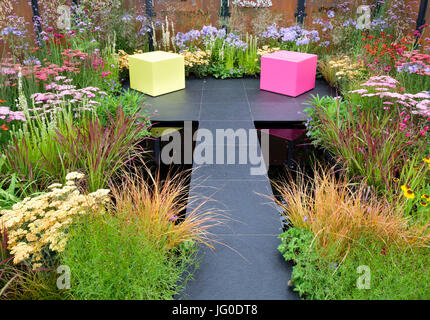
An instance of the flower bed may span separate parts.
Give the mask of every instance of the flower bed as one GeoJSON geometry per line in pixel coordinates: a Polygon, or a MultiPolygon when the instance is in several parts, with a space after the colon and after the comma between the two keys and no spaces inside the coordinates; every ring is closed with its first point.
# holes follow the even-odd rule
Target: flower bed
{"type": "MultiPolygon", "coordinates": [[[[306,110],[309,117],[307,122],[308,134],[313,144],[328,151],[338,162],[336,169],[316,165],[310,178],[301,173],[296,181],[274,182],[279,196],[276,201],[282,207],[290,229],[282,234],[279,249],[286,259],[295,261],[291,283],[302,297],[313,299],[428,299],[430,292],[415,281],[428,281],[429,273],[419,267],[430,262],[429,240],[430,228],[429,194],[430,190],[429,162],[430,144],[429,128],[430,78],[428,74],[428,49],[430,39],[420,36],[427,24],[415,31],[411,28],[393,29],[389,23],[359,33],[349,29],[351,22],[346,16],[332,12],[328,19],[316,21],[326,25],[327,34],[321,37],[361,37],[354,42],[343,44],[348,50],[340,50],[340,54],[330,54],[320,60],[320,73],[341,92],[339,97],[314,97],[306,110]]],[[[391,19],[388,13],[391,9],[383,9],[385,22],[391,19]]]]}
{"type": "Polygon", "coordinates": [[[280,252],[295,264],[291,283],[303,297],[321,299],[360,299],[430,298],[429,288],[417,284],[415,279],[427,284],[430,274],[421,266],[429,263],[430,215],[430,129],[430,40],[421,36],[427,25],[413,31],[412,9],[399,0],[385,1],[374,14],[365,29],[355,5],[343,3],[315,14],[307,26],[282,24],[282,20],[269,12],[272,1],[233,1],[236,10],[259,10],[250,32],[238,32],[233,18],[229,29],[202,24],[184,32],[175,32],[175,25],[168,17],[158,20],[147,18],[141,8],[125,8],[120,1],[99,1],[97,6],[86,0],[74,9],[73,23],[69,29],[59,29],[53,3],[40,1],[43,13],[39,22],[42,31],[39,43],[30,42],[23,18],[16,16],[9,6],[3,11],[0,30],[3,51],[0,57],[0,144],[4,150],[0,158],[0,297],[8,299],[170,299],[181,290],[195,261],[197,244],[211,245],[208,228],[220,222],[219,216],[200,208],[182,215],[189,202],[187,188],[189,177],[171,174],[161,178],[149,170],[142,175],[141,165],[148,165],[142,147],[150,135],[151,117],[147,113],[143,95],[121,89],[128,75],[127,55],[154,49],[175,52],[184,56],[187,77],[236,78],[259,75],[261,55],[281,50],[315,53],[319,55],[319,74],[341,93],[341,97],[315,97],[309,101],[307,128],[310,141],[337,160],[342,173],[316,166],[311,180],[301,179],[287,183],[276,182],[279,203],[290,227],[281,237],[280,252]],[[74,276],[71,290],[58,290],[53,276],[60,265],[67,265],[74,276]],[[372,272],[371,282],[357,274],[357,269],[372,272]]]}

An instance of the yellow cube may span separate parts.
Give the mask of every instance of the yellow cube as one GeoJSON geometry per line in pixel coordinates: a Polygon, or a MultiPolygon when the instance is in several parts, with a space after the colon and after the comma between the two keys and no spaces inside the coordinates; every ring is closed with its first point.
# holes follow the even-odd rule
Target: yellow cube
{"type": "Polygon", "coordinates": [[[131,88],[149,95],[152,96],[156,96],[183,89],[185,88],[185,73],[184,58],[182,55],[161,51],[154,51],[154,52],[132,55],[128,57],[129,63],[130,85],[131,88]]]}

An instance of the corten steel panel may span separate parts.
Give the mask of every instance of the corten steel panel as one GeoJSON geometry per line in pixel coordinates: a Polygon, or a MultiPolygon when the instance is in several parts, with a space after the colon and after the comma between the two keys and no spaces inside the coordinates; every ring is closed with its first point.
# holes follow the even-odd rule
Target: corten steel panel
{"type": "Polygon", "coordinates": [[[296,21],[295,14],[297,11],[297,0],[272,0],[273,6],[271,7],[271,11],[277,13],[282,13],[284,14],[284,18],[286,25],[290,25],[294,23],[296,21]]]}
{"type": "MultiPolygon", "coordinates": [[[[219,19],[219,12],[221,4],[221,0],[154,0],[154,12],[157,14],[156,19],[161,19],[167,14],[175,23],[175,32],[185,32],[194,27],[199,28],[203,25],[208,23],[218,27],[219,19]]],[[[294,15],[297,11],[297,0],[272,0],[273,6],[269,9],[275,13],[283,13],[284,19],[280,25],[292,25],[296,19],[294,15]]],[[[309,28],[315,28],[316,26],[312,24],[314,14],[322,7],[331,7],[338,1],[334,0],[306,0],[306,11],[305,26],[309,28]]],[[[28,0],[17,0],[17,4],[14,9],[19,16],[24,16],[26,21],[30,22],[28,33],[30,39],[34,39],[34,33],[32,23],[32,13],[31,6],[28,5],[28,0]]],[[[142,0],[123,0],[125,6],[130,7],[135,5],[144,7],[146,1],[142,0]]],[[[426,23],[430,23],[430,4],[427,8],[426,23]]],[[[59,0],[59,3],[71,3],[71,0],[59,0]]],[[[406,4],[412,4],[417,0],[405,0],[406,4]]],[[[45,13],[41,4],[39,9],[42,16],[45,13]]],[[[430,28],[426,29],[425,36],[430,36],[430,28]]]]}
{"type": "Polygon", "coordinates": [[[183,1],[179,0],[154,0],[154,11],[156,14],[156,19],[163,19],[167,16],[169,20],[174,22],[175,26],[175,32],[186,32],[192,29],[199,29],[205,25],[212,25],[216,26],[218,25],[221,0],[187,0],[183,1]]]}
{"type": "MultiPolygon", "coordinates": [[[[33,15],[31,6],[28,5],[29,0],[17,0],[16,4],[13,4],[13,9],[16,14],[20,17],[24,17],[26,22],[28,21],[29,25],[27,29],[28,31],[27,35],[29,40],[32,41],[34,40],[34,34],[32,20],[33,15]]],[[[0,44],[0,52],[3,52],[4,46],[5,45],[3,41],[1,41],[0,44]]],[[[7,26],[8,22],[8,21],[4,20],[6,25],[2,25],[1,24],[0,29],[2,29],[7,26]]],[[[3,18],[3,16],[1,20],[5,19],[3,18]]]]}
{"type": "MultiPolygon", "coordinates": [[[[326,18],[326,12],[331,8],[335,8],[336,3],[344,2],[339,0],[306,0],[306,9],[305,11],[307,15],[304,22],[305,27],[309,29],[315,29],[321,33],[322,26],[318,25],[312,24],[313,18],[322,15],[326,18]]],[[[421,0],[405,0],[405,5],[411,5],[414,7],[414,11],[413,20],[416,21],[418,17],[419,1],[421,0]]],[[[361,4],[361,0],[353,0],[350,8],[352,12],[361,4]]],[[[427,8],[427,15],[426,22],[428,23],[430,20],[430,15],[429,8],[427,8]]],[[[428,37],[430,35],[428,27],[426,33],[428,37]]],[[[415,23],[410,27],[415,30],[415,23]]],[[[370,4],[373,1],[369,1],[370,4]]]]}
{"type": "MultiPolygon", "coordinates": [[[[33,13],[31,5],[29,5],[30,0],[16,0],[16,3],[13,4],[13,9],[18,17],[24,17],[25,21],[29,23],[27,27],[27,37],[31,44],[35,44],[34,39],[35,41],[35,34],[33,26],[33,13]]],[[[68,5],[72,4],[72,0],[52,0],[46,3],[51,6],[51,10],[55,12],[59,4],[68,5]]],[[[39,13],[43,19],[45,15],[45,6],[39,0],[39,13]]],[[[52,27],[55,27],[55,21],[58,19],[55,17],[53,17],[51,23],[53,24],[52,27]]],[[[4,43],[0,41],[0,50],[3,50],[4,43]]],[[[0,29],[4,28],[4,25],[0,25],[0,29]]]]}
{"type": "MultiPolygon", "coordinates": [[[[427,23],[425,24],[430,24],[430,1],[427,6],[425,22],[427,23]]],[[[425,30],[424,34],[422,35],[425,37],[430,37],[430,27],[427,27],[425,30]]]]}

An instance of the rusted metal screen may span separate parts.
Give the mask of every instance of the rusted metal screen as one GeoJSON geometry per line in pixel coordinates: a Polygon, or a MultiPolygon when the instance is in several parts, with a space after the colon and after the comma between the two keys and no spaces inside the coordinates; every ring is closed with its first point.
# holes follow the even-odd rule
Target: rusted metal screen
{"type": "MultiPolygon", "coordinates": [[[[162,20],[167,16],[170,21],[174,22],[176,31],[186,31],[192,29],[197,29],[206,24],[218,25],[221,0],[154,0],[154,5],[155,19],[162,20]]],[[[229,21],[246,30],[253,31],[251,25],[250,21],[261,20],[261,24],[271,22],[270,19],[282,26],[290,25],[295,22],[298,2],[297,0],[272,0],[273,5],[270,10],[247,8],[234,8],[230,6],[231,17],[229,21]],[[263,11],[270,11],[272,15],[268,15],[264,18],[263,11]]],[[[340,1],[332,0],[306,0],[306,12],[305,25],[311,28],[313,18],[321,8],[328,8],[333,7],[340,1]]],[[[17,0],[14,9],[17,15],[25,17],[28,22],[29,35],[33,34],[32,17],[32,10],[28,0],[17,0]]],[[[123,0],[125,5],[129,7],[138,5],[145,6],[145,0],[123,0]]],[[[54,4],[71,2],[70,0],[43,0],[39,2],[54,4]]],[[[430,22],[430,6],[427,7],[426,22],[430,22]]],[[[405,4],[414,3],[420,3],[416,0],[405,0],[405,4]]],[[[41,5],[40,12],[42,16],[45,14],[43,5],[41,5]]],[[[430,36],[430,32],[427,30],[425,35],[430,36]]],[[[8,22],[1,21],[2,25],[8,22]]]]}
{"type": "MultiPolygon", "coordinates": [[[[426,17],[425,20],[427,24],[430,24],[430,2],[427,7],[426,13],[426,17]]],[[[424,33],[424,37],[430,37],[430,29],[429,27],[427,28],[426,29],[424,33]]]]}
{"type": "Polygon", "coordinates": [[[188,0],[184,1],[180,0],[175,1],[171,0],[154,0],[154,11],[156,14],[156,18],[161,20],[167,18],[175,24],[175,31],[180,32],[185,32],[194,29],[199,29],[205,25],[218,25],[219,19],[219,14],[221,6],[221,0],[188,0]]]}

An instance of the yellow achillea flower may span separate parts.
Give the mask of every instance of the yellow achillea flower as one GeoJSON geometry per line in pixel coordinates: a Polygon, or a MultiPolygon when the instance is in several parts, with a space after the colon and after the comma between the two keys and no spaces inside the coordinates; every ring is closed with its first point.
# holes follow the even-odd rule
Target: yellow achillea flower
{"type": "Polygon", "coordinates": [[[184,61],[185,67],[190,67],[204,65],[209,65],[210,59],[212,53],[211,50],[201,51],[203,50],[198,50],[193,52],[186,50],[185,50],[180,53],[184,57],[184,61]]]}
{"type": "Polygon", "coordinates": [[[276,52],[280,50],[280,48],[270,48],[270,47],[266,45],[261,48],[262,49],[257,49],[257,55],[259,56],[263,56],[263,55],[272,53],[276,52]]]}
{"type": "Polygon", "coordinates": [[[353,62],[349,56],[343,56],[331,60],[328,62],[329,66],[333,69],[335,76],[340,79],[347,78],[349,78],[360,77],[362,73],[364,70],[361,62],[353,62]]]}
{"type": "Polygon", "coordinates": [[[49,186],[50,191],[33,198],[26,198],[22,201],[14,205],[11,210],[0,210],[0,225],[8,229],[8,248],[14,257],[13,263],[17,264],[23,262],[31,264],[34,269],[42,267],[43,257],[42,253],[49,250],[56,252],[62,252],[65,247],[67,239],[67,228],[72,222],[74,217],[88,213],[93,210],[103,209],[105,205],[109,200],[108,195],[111,190],[101,189],[87,195],[81,195],[74,181],[84,178],[82,173],[72,172],[66,176],[66,185],[57,184],[53,184],[49,186]]]}
{"type": "MultiPolygon", "coordinates": [[[[117,58],[118,56],[119,69],[121,70],[125,69],[127,70],[129,69],[128,58],[129,55],[124,51],[123,50],[119,50],[118,53],[117,58]]],[[[135,54],[140,54],[144,53],[142,50],[138,50],[133,53],[135,54]]]]}

